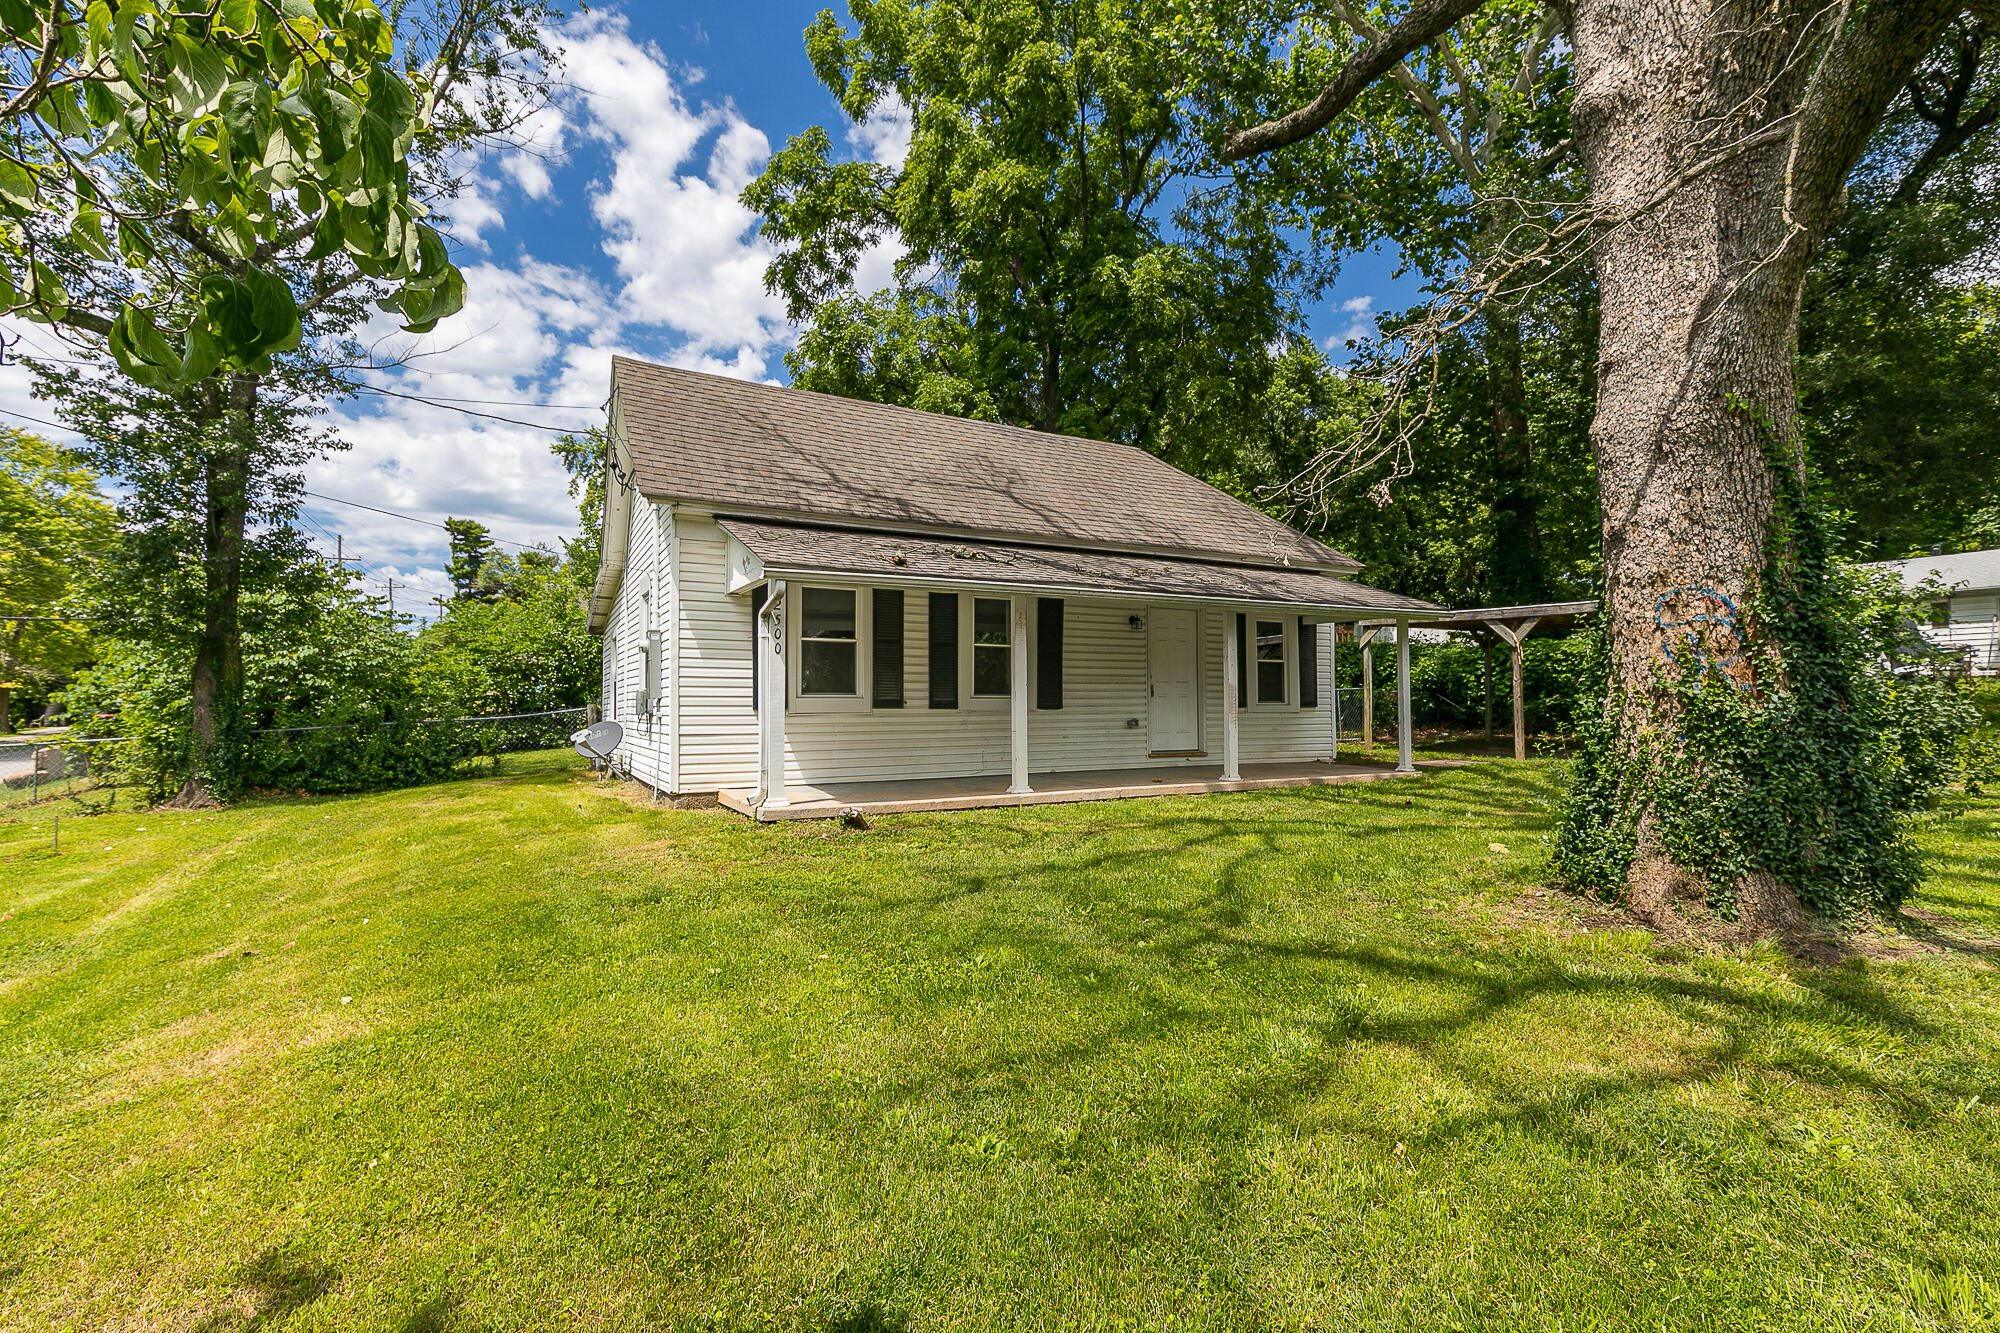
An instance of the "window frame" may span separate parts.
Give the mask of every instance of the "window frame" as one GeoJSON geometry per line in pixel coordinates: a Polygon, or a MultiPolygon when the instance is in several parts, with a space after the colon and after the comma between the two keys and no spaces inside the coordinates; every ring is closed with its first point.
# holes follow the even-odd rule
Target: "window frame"
{"type": "MultiPolygon", "coordinates": [[[[958,604],[959,626],[959,708],[963,710],[986,711],[1007,711],[1012,707],[1013,671],[1014,597],[1006,594],[996,596],[982,593],[976,589],[961,591],[958,604]],[[974,664],[977,647],[973,640],[976,621],[975,605],[981,600],[1002,602],[1007,607],[1009,691],[998,695],[987,694],[975,695],[973,691],[974,664]]],[[[1032,655],[1030,651],[1030,686],[1032,690],[1032,655]]]]}
{"type": "Polygon", "coordinates": [[[787,711],[804,713],[821,712],[872,712],[873,624],[871,587],[819,581],[809,583],[790,582],[787,589],[785,615],[787,695],[787,711]],[[851,594],[855,605],[855,691],[852,695],[807,694],[802,691],[804,601],[807,588],[851,594]]]}
{"type": "Polygon", "coordinates": [[[1297,707],[1297,691],[1292,677],[1297,668],[1295,645],[1290,641],[1296,617],[1277,616],[1266,620],[1263,614],[1251,609],[1246,615],[1247,651],[1245,655],[1250,676],[1248,694],[1251,707],[1269,710],[1290,709],[1297,707]],[[1261,659],[1258,654],[1259,626],[1277,624],[1282,655],[1279,659],[1261,659]],[[1262,697],[1262,666],[1267,662],[1274,662],[1279,668],[1281,696],[1273,701],[1262,697]]]}

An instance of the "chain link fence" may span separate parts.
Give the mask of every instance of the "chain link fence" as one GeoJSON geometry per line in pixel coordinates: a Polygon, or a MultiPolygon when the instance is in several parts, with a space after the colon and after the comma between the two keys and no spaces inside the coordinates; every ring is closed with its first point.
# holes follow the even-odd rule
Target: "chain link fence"
{"type": "MultiPolygon", "coordinates": [[[[582,707],[530,713],[432,719],[359,722],[253,729],[245,741],[252,790],[357,791],[492,774],[505,754],[567,747],[569,735],[588,722],[588,710],[582,707]]],[[[0,743],[0,809],[61,800],[89,811],[146,801],[134,742],[124,737],[86,737],[55,733],[18,743],[0,743]]]]}

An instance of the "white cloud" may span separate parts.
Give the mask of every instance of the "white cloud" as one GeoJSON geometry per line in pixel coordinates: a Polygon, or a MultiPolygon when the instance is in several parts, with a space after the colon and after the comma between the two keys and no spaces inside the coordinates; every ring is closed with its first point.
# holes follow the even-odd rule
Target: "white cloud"
{"type": "Polygon", "coordinates": [[[1349,341],[1365,342],[1375,337],[1377,332],[1374,321],[1375,296],[1366,295],[1340,301],[1336,308],[1347,320],[1346,327],[1324,339],[1323,346],[1329,351],[1341,351],[1349,341]]]}
{"type": "Polygon", "coordinates": [[[892,93],[876,106],[867,120],[849,127],[845,136],[849,144],[870,161],[898,168],[905,164],[910,149],[913,126],[911,110],[899,95],[892,93]]]}

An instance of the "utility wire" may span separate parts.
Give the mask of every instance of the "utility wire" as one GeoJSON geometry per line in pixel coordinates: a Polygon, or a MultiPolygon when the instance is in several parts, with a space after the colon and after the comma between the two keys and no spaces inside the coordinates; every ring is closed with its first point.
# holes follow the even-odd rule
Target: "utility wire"
{"type": "MultiPolygon", "coordinates": [[[[358,391],[373,393],[410,401],[470,416],[564,435],[579,433],[579,428],[554,426],[475,410],[471,408],[454,406],[448,402],[357,383],[350,382],[348,386],[358,391]]],[[[561,405],[544,404],[530,404],[558,409],[561,405]]],[[[576,410],[595,410],[580,408],[576,410]]]]}
{"type": "MultiPolygon", "coordinates": [[[[323,494],[307,490],[302,493],[313,498],[340,504],[433,527],[449,532],[452,531],[444,523],[323,494]]],[[[544,550],[547,548],[538,545],[518,542],[508,539],[493,537],[488,533],[491,540],[526,550],[544,550]]]]}

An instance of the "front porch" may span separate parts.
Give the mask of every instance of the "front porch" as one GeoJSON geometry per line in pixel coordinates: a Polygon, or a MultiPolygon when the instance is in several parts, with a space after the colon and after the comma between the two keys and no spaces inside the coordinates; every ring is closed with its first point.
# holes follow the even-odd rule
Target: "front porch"
{"type": "MultiPolygon", "coordinates": [[[[755,789],[741,788],[718,792],[721,806],[763,821],[833,817],[850,808],[868,816],[1051,804],[1368,782],[1419,776],[1386,763],[1312,761],[1241,764],[1241,777],[1225,780],[1221,765],[1090,770],[1031,774],[1032,791],[1009,791],[1009,775],[793,785],[786,787],[783,802],[757,806],[755,789]]],[[[1461,760],[1418,760],[1417,769],[1465,766],[1461,760]]]]}

